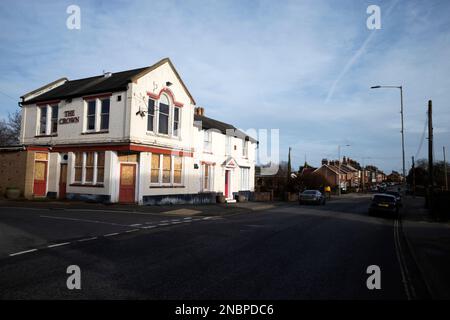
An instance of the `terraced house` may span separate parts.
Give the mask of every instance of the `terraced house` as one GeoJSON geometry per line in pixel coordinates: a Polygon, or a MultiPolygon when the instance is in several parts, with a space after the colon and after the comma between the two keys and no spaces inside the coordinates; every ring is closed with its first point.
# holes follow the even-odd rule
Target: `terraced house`
{"type": "Polygon", "coordinates": [[[215,202],[217,193],[221,193],[231,202],[238,193],[249,197],[254,189],[254,172],[257,141],[231,125],[207,117],[203,108],[198,106],[168,57],[149,67],[113,73],[105,73],[99,76],[75,80],[60,79],[22,96],[22,127],[20,140],[25,149],[34,151],[33,196],[78,199],[89,199],[98,201],[149,204],[190,202],[195,203],[215,202]]]}

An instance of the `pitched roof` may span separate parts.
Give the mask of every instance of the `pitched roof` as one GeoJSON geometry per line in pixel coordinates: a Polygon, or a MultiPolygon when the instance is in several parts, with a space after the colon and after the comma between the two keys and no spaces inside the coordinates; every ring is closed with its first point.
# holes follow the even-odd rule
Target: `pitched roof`
{"type": "MultiPolygon", "coordinates": [[[[127,90],[129,83],[135,81],[160,66],[167,62],[172,68],[176,76],[195,105],[195,101],[189,92],[169,58],[166,58],[161,60],[152,66],[112,73],[110,76],[106,77],[102,75],[75,80],[68,80],[61,85],[53,89],[24,102],[21,104],[30,104],[45,101],[63,99],[73,98],[88,95],[126,90],[127,90]]],[[[24,98],[37,90],[35,90],[30,93],[25,94],[22,98],[24,98]]]]}
{"type": "Polygon", "coordinates": [[[200,123],[201,121],[201,128],[204,130],[214,129],[219,131],[223,134],[227,134],[227,129],[229,134],[231,130],[233,130],[234,136],[240,138],[248,140],[252,142],[257,143],[257,140],[247,135],[232,125],[227,123],[222,122],[205,116],[197,115],[199,114],[194,114],[194,122],[200,123]]]}

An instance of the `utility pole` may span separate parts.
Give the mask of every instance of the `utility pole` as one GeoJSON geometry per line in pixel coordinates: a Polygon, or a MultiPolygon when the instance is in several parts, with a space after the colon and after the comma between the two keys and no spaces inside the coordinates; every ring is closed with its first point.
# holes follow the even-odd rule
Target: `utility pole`
{"type": "Polygon", "coordinates": [[[444,171],[445,187],[445,191],[448,191],[448,181],[447,168],[446,157],[446,153],[445,146],[443,146],[444,165],[444,171]]]}
{"type": "Polygon", "coordinates": [[[403,88],[404,87],[400,86],[401,106],[401,128],[402,148],[402,160],[403,176],[403,180],[404,192],[406,192],[406,179],[405,160],[405,151],[404,132],[404,123],[403,104],[403,88]]]}
{"type": "Polygon", "coordinates": [[[429,200],[428,203],[429,208],[431,208],[432,202],[432,198],[434,183],[434,179],[433,168],[434,170],[433,161],[433,136],[432,113],[432,102],[430,99],[428,102],[428,176],[429,174],[428,181],[428,190],[429,188],[428,197],[429,200]]]}
{"type": "Polygon", "coordinates": [[[416,186],[415,175],[415,159],[413,155],[412,157],[412,189],[413,197],[415,197],[416,186]]]}

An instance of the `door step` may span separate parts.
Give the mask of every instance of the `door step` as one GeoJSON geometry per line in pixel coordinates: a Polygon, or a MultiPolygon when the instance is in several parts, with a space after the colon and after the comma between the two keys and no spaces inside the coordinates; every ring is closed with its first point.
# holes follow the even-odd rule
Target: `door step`
{"type": "Polygon", "coordinates": [[[234,199],[226,199],[226,203],[235,203],[238,202],[234,199]]]}

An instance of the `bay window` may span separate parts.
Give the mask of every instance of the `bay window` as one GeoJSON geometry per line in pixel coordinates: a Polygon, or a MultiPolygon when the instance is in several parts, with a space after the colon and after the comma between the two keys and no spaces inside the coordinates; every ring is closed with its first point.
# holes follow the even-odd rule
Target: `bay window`
{"type": "Polygon", "coordinates": [[[249,177],[250,169],[248,168],[241,168],[240,173],[241,171],[241,190],[249,190],[249,177]]]}

